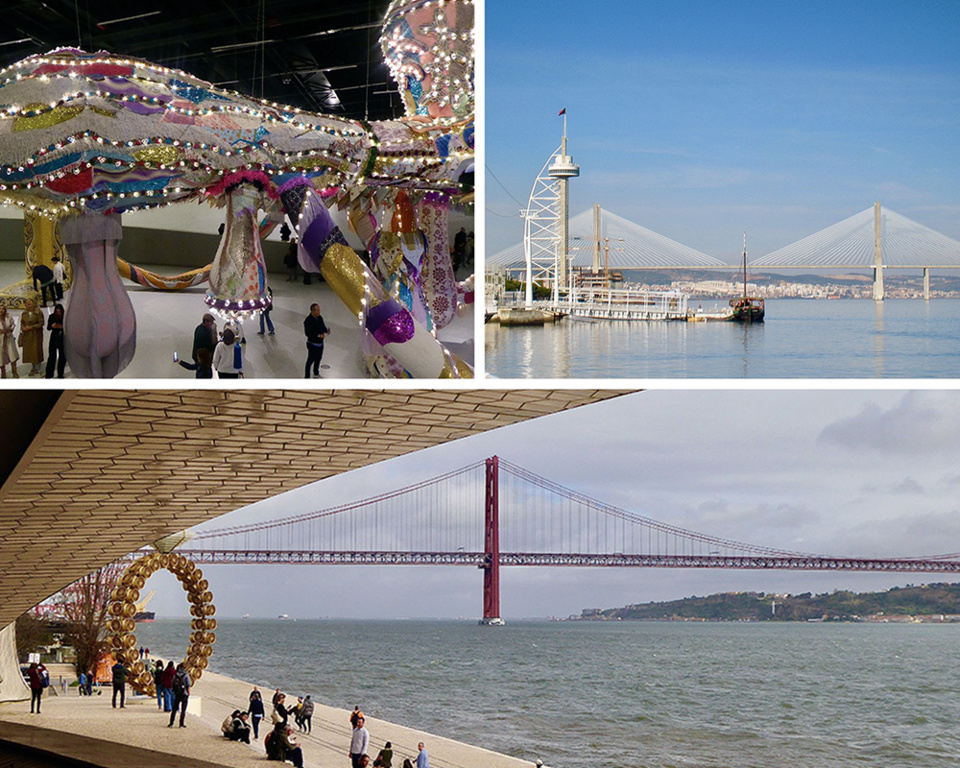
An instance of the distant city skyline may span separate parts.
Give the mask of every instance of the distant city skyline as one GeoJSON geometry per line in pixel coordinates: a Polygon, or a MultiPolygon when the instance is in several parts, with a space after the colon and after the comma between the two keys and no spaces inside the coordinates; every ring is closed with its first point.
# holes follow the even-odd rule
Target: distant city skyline
{"type": "MultiPolygon", "coordinates": [[[[960,505],[956,502],[960,471],[960,391],[769,390],[693,389],[643,392],[494,431],[332,478],[235,512],[203,526],[212,528],[305,513],[396,489],[496,454],[529,470],[602,501],[686,529],[763,546],[828,555],[890,557],[940,554],[960,550],[960,505]]],[[[315,618],[479,618],[482,576],[476,568],[432,566],[244,566],[204,566],[220,616],[315,618]]],[[[501,612],[506,618],[566,616],[590,609],[728,591],[821,592],[842,588],[860,591],[956,579],[940,574],[881,574],[609,568],[502,568],[501,612]]],[[[150,606],[160,618],[188,615],[181,587],[165,573],[150,579],[159,592],[150,606]]]]}
{"type": "Polygon", "coordinates": [[[950,2],[834,3],[694,2],[625,4],[602,0],[587,7],[562,0],[546,6],[487,0],[486,13],[486,248],[492,255],[523,238],[518,209],[525,206],[537,172],[560,143],[564,107],[568,118],[569,150],[582,175],[570,182],[571,217],[598,203],[609,211],[730,264],[738,259],[745,229],[751,254],[760,257],[870,207],[874,201],[954,239],[960,239],[960,181],[954,172],[960,153],[956,139],[960,125],[960,5],[950,2]]]}

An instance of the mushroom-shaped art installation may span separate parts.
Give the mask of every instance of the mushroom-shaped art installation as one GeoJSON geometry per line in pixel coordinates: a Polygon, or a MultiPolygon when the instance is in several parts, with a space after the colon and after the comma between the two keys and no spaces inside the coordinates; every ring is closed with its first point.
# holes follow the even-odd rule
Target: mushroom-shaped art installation
{"type": "Polygon", "coordinates": [[[116,54],[64,48],[23,60],[0,72],[0,201],[55,220],[74,275],[65,328],[67,360],[78,377],[114,376],[134,357],[136,320],[116,267],[122,212],[185,201],[205,200],[225,210],[225,227],[213,264],[186,278],[157,279],[127,264],[124,273],[153,288],[177,288],[210,277],[206,304],[223,316],[246,317],[267,305],[266,274],[259,238],[286,214],[300,233],[299,260],[304,269],[322,274],[363,326],[368,368],[374,376],[452,377],[473,375],[469,367],[445,350],[432,334],[474,295],[452,279],[446,221],[451,206],[472,205],[473,135],[473,0],[393,0],[382,25],[381,48],[403,94],[408,114],[397,119],[371,123],[305,112],[217,88],[186,73],[116,54]],[[335,206],[366,246],[393,261],[372,272],[351,249],[328,211],[335,206]]]}

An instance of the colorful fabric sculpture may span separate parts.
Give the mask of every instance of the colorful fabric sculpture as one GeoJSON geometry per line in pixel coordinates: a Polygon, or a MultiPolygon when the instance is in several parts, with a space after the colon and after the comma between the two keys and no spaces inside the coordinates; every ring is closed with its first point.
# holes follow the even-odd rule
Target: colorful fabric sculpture
{"type": "MultiPolygon", "coordinates": [[[[114,285],[94,262],[109,251],[111,268],[120,236],[118,213],[188,200],[213,199],[227,206],[226,230],[210,274],[209,305],[227,314],[257,311],[265,299],[265,275],[256,224],[258,208],[271,216],[269,198],[283,188],[335,190],[352,198],[375,198],[399,188],[418,199],[425,194],[460,195],[458,180],[473,163],[473,0],[393,0],[384,22],[381,45],[395,74],[408,92],[408,117],[371,123],[303,112],[217,88],[188,74],[131,57],[67,48],[29,57],[0,72],[0,201],[64,222],[91,220],[77,231],[110,231],[110,238],[91,239],[85,234],[67,246],[71,253],[100,248],[100,256],[73,265],[91,284],[114,285]],[[243,191],[255,176],[258,195],[243,191]]],[[[94,293],[74,289],[65,334],[68,362],[77,375],[115,375],[133,356],[136,323],[111,286],[95,306],[79,308],[80,295],[93,302],[94,293]],[[118,346],[107,352],[108,338],[118,346]],[[80,354],[90,362],[73,361],[80,354]]],[[[430,239],[417,243],[403,237],[405,264],[417,272],[407,284],[407,312],[427,330],[431,322],[418,280],[430,239]]],[[[418,335],[398,342],[410,330],[398,318],[403,313],[380,309],[369,322],[379,328],[374,335],[409,349],[418,335]]],[[[334,278],[367,286],[370,276],[336,249],[326,249],[328,264],[338,263],[334,278]]],[[[424,343],[422,364],[403,359],[405,370],[469,371],[447,360],[438,366],[435,340],[424,343]]],[[[434,278],[434,294],[448,293],[444,280],[434,278]]],[[[445,317],[449,308],[436,301],[445,317]]]]}

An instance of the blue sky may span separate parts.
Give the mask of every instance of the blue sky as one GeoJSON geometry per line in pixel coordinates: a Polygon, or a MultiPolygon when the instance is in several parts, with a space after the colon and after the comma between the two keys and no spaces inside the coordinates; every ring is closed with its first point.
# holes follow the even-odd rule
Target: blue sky
{"type": "Polygon", "coordinates": [[[611,2],[510,2],[486,0],[486,165],[499,181],[486,177],[487,250],[492,254],[522,239],[519,206],[499,184],[525,205],[537,172],[561,140],[560,108],[567,107],[569,151],[581,168],[581,177],[571,182],[571,216],[598,202],[619,215],[722,260],[736,262],[745,229],[751,254],[759,257],[872,206],[874,201],[951,237],[960,237],[960,2],[611,2]]]}

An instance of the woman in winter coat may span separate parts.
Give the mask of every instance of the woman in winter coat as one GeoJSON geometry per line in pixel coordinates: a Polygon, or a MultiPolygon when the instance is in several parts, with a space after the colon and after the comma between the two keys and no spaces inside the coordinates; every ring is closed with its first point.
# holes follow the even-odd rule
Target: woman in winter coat
{"type": "Polygon", "coordinates": [[[0,372],[2,372],[2,378],[6,378],[6,367],[9,363],[13,378],[19,378],[17,366],[20,356],[17,347],[15,330],[16,322],[13,316],[9,314],[5,305],[0,304],[0,372]]]}
{"type": "Polygon", "coordinates": [[[41,364],[44,360],[43,341],[44,316],[33,299],[28,299],[25,303],[25,309],[21,315],[19,342],[22,349],[22,362],[32,364],[30,375],[38,375],[41,371],[41,364]]]}

